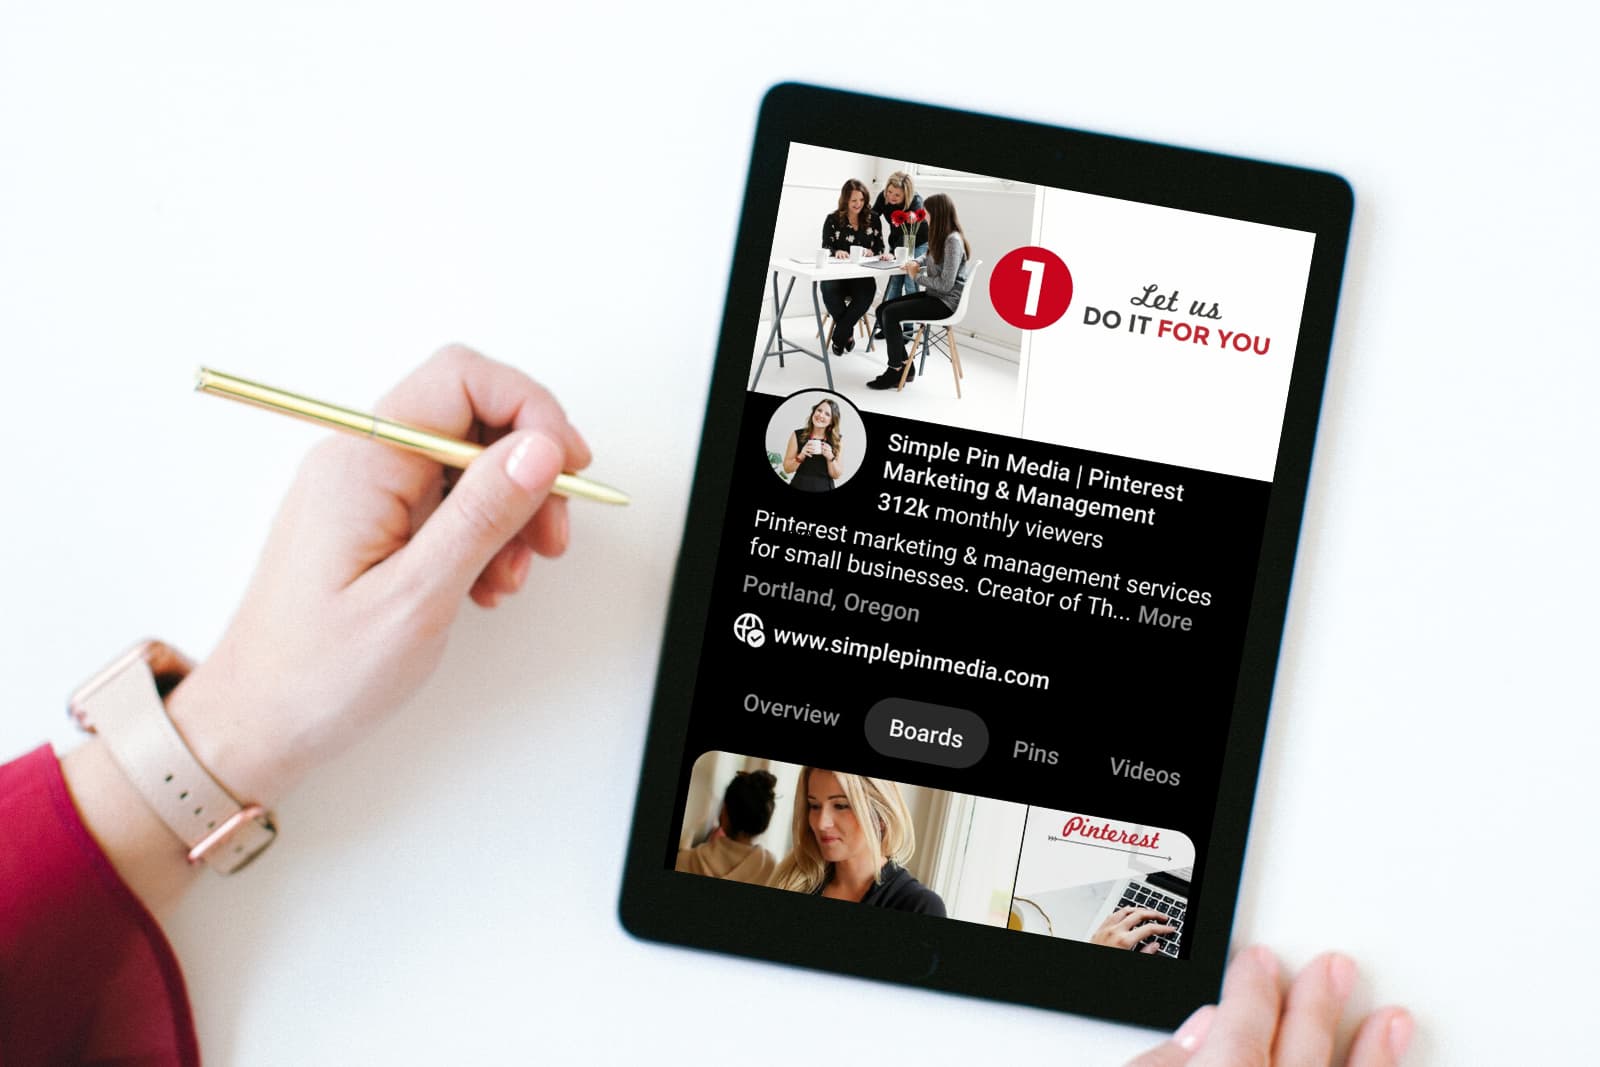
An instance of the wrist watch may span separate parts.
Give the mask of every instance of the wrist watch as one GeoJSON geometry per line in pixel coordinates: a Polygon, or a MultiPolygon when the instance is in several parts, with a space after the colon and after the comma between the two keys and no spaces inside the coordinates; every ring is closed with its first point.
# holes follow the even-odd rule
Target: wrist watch
{"type": "Polygon", "coordinates": [[[119,768],[186,848],[189,864],[204,863],[218,873],[231,874],[248,864],[275,840],[276,829],[271,816],[260,805],[240,802],[212,777],[188,747],[165,710],[164,699],[190,671],[194,665],[178,651],[156,640],[142,641],[79,687],[69,700],[69,712],[80,728],[100,737],[119,768]]]}

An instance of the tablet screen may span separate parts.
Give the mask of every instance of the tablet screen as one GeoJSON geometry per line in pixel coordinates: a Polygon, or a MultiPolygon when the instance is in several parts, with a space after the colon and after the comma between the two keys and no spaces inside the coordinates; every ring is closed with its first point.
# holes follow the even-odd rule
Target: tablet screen
{"type": "MultiPolygon", "coordinates": [[[[1283,475],[1279,462],[1318,235],[1304,229],[1080,189],[913,158],[788,141],[776,205],[753,223],[771,238],[761,270],[762,302],[730,302],[726,332],[746,339],[744,393],[701,450],[727,450],[729,474],[720,525],[698,546],[705,594],[682,734],[673,817],[656,856],[672,877],[741,883],[744,915],[786,916],[786,895],[853,908],[852,930],[890,912],[913,912],[918,922],[983,928],[992,961],[1054,943],[1054,952],[1137,953],[1174,973],[1193,966],[1195,926],[1216,908],[1225,943],[1245,820],[1238,817],[1219,877],[1207,881],[1243,692],[1255,685],[1259,731],[1281,615],[1252,632],[1275,489],[1292,510],[1272,592],[1281,613],[1311,438],[1283,475]],[[1267,649],[1265,681],[1252,675],[1251,640],[1267,649]]],[[[1311,354],[1313,421],[1326,346],[1311,354]]],[[[1246,744],[1245,814],[1259,751],[1246,744]]]]}

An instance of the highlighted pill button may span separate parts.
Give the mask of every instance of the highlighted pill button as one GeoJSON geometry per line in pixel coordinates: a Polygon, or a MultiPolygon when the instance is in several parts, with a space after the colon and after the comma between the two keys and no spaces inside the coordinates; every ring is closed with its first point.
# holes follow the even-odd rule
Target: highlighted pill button
{"type": "Polygon", "coordinates": [[[874,750],[883,755],[957,769],[970,767],[982,758],[990,744],[987,725],[974,713],[963,709],[900,698],[888,698],[879,702],[868,711],[865,721],[866,738],[874,750]]]}

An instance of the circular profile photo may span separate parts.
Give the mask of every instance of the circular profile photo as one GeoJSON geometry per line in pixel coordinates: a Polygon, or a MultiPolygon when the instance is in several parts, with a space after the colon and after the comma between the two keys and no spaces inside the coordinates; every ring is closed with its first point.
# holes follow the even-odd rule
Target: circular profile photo
{"type": "Polygon", "coordinates": [[[768,424],[766,435],[767,458],[776,475],[795,490],[803,492],[827,492],[842,486],[860,469],[866,450],[864,425],[859,412],[852,403],[840,394],[824,390],[809,390],[789,396],[777,409],[768,424]]]}

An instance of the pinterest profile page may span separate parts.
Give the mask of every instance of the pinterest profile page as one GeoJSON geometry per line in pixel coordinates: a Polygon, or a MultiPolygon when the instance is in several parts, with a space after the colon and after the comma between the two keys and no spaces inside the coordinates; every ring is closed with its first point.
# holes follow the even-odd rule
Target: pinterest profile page
{"type": "Polygon", "coordinates": [[[666,843],[667,864],[690,875],[748,882],[752,892],[796,892],[994,927],[1184,960],[1187,928],[1207,906],[1205,864],[1315,238],[1313,233],[796,143],[792,146],[776,219],[737,439],[703,443],[734,456],[680,778],[678,837],[666,843]],[[954,231],[963,250],[960,291],[935,295],[915,283],[946,272],[931,248],[954,231]],[[889,186],[910,185],[878,215],[864,217],[889,186]],[[908,322],[912,340],[884,335],[908,322]]]}

